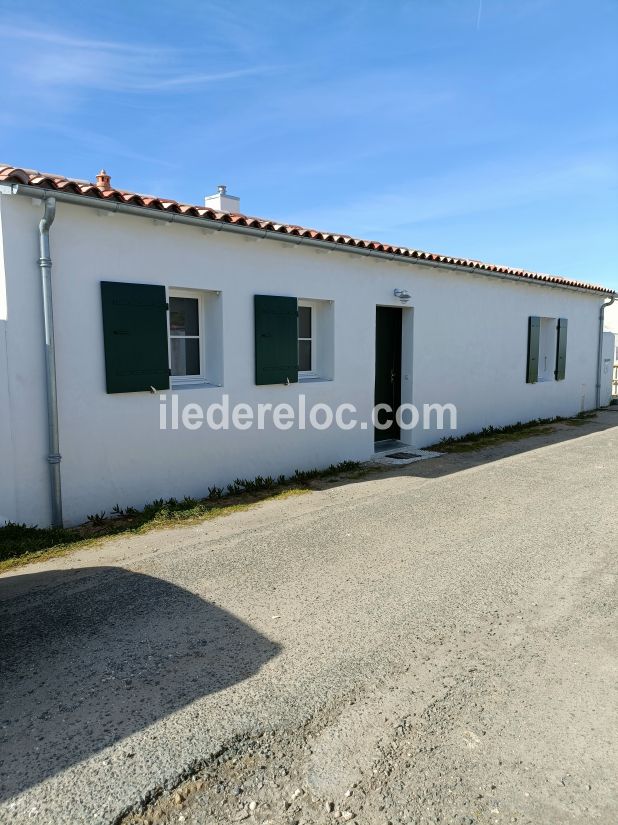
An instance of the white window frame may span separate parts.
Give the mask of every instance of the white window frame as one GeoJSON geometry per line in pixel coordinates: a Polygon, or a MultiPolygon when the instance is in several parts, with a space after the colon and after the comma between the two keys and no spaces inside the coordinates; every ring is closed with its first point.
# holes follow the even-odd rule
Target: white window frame
{"type": "Polygon", "coordinates": [[[173,385],[180,385],[202,383],[206,382],[206,355],[204,321],[204,295],[198,290],[171,288],[168,291],[168,305],[170,309],[168,313],[168,355],[170,366],[172,362],[171,349],[171,344],[172,338],[179,338],[188,337],[193,338],[196,336],[173,336],[171,331],[171,298],[189,298],[198,301],[198,332],[200,367],[200,371],[199,375],[175,375],[172,373],[170,377],[173,385]]]}
{"type": "Polygon", "coordinates": [[[298,335],[298,341],[303,340],[311,340],[311,370],[298,370],[298,375],[299,379],[305,379],[318,378],[317,365],[317,341],[316,336],[317,324],[316,320],[318,311],[316,302],[309,300],[299,299],[297,303],[298,308],[303,307],[307,307],[311,309],[311,339],[301,338],[298,335]]]}

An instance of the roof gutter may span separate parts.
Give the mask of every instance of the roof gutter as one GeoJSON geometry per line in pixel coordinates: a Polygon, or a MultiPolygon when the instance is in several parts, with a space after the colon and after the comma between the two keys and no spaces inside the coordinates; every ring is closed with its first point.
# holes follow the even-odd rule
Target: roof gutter
{"type": "Polygon", "coordinates": [[[541,286],[590,293],[590,289],[503,273],[499,273],[465,266],[402,256],[384,252],[339,244],[335,242],[282,234],[275,231],[257,229],[219,221],[174,213],[161,212],[154,209],[111,201],[104,201],[77,194],[61,192],[24,184],[12,184],[11,189],[12,194],[23,195],[46,201],[51,198],[70,204],[89,207],[110,212],[133,215],[169,223],[176,223],[194,226],[211,231],[220,231],[293,244],[294,245],[305,245],[315,248],[336,251],[384,260],[390,260],[402,264],[410,264],[457,271],[471,275],[479,275],[522,283],[535,283],[541,286]]]}
{"type": "Polygon", "coordinates": [[[56,215],[56,198],[52,196],[44,200],[44,213],[39,225],[39,244],[40,252],[39,265],[41,273],[42,294],[43,300],[47,402],[48,436],[48,446],[49,450],[47,459],[50,469],[50,486],[52,517],[52,527],[63,527],[60,461],[61,457],[59,450],[59,427],[56,378],[55,347],[51,274],[52,264],[50,249],[50,230],[56,215]]]}
{"type": "Polygon", "coordinates": [[[596,407],[598,410],[601,406],[602,367],[603,338],[604,328],[604,323],[605,309],[610,306],[615,302],[617,296],[614,294],[605,302],[600,306],[599,323],[598,345],[597,364],[596,397],[596,407]]]}

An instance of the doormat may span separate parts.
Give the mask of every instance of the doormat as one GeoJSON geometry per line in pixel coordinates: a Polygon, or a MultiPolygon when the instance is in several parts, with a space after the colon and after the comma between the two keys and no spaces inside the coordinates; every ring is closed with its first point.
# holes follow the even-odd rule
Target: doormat
{"type": "Polygon", "coordinates": [[[387,453],[376,453],[372,461],[377,464],[389,466],[395,466],[406,465],[415,462],[421,461],[440,456],[442,453],[434,451],[424,450],[403,450],[387,453]]]}

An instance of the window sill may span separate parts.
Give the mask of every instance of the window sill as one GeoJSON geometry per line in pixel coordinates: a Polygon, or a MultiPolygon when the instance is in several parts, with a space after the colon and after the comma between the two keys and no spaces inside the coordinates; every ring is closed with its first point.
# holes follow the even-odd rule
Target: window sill
{"type": "Polygon", "coordinates": [[[211,383],[204,379],[197,379],[194,381],[175,381],[172,379],[170,383],[170,389],[173,391],[208,388],[220,389],[222,385],[211,383]]]}
{"type": "Polygon", "coordinates": [[[329,383],[333,381],[333,379],[328,379],[318,376],[299,376],[298,383],[329,383]]]}

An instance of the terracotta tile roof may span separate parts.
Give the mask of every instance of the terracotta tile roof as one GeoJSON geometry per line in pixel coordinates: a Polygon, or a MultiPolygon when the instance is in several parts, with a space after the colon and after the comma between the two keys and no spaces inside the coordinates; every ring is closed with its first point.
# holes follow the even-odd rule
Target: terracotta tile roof
{"type": "Polygon", "coordinates": [[[81,195],[85,197],[118,202],[176,214],[190,216],[304,238],[308,238],[349,247],[360,248],[401,257],[457,266],[477,270],[569,286],[610,294],[614,291],[607,288],[557,276],[468,259],[430,253],[419,250],[355,238],[347,235],[335,234],[240,214],[219,212],[206,207],[184,204],[173,200],[135,193],[108,187],[109,178],[104,172],[99,175],[97,184],[21,168],[0,165],[0,184],[21,184],[81,195]]]}

